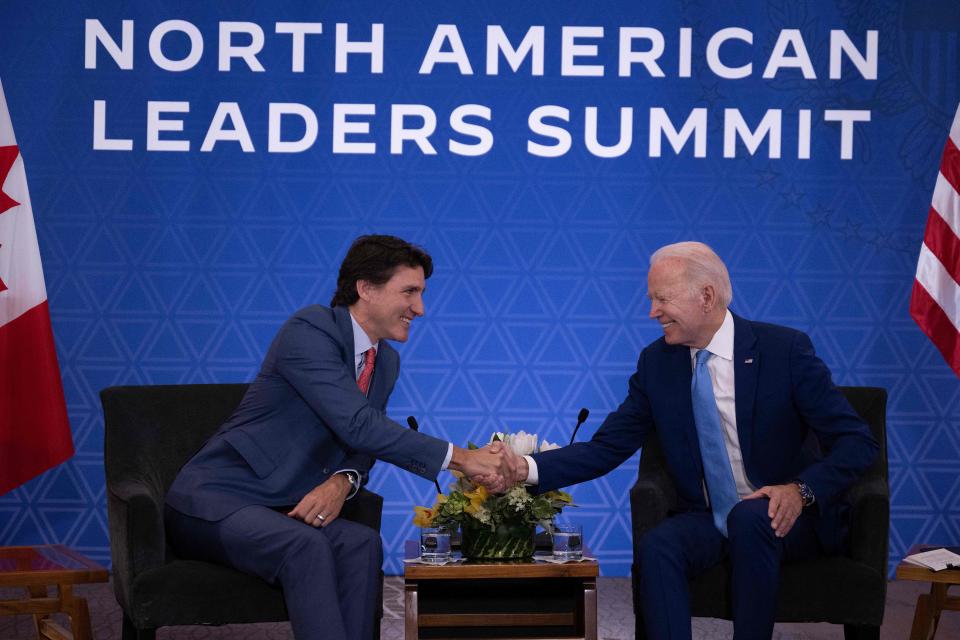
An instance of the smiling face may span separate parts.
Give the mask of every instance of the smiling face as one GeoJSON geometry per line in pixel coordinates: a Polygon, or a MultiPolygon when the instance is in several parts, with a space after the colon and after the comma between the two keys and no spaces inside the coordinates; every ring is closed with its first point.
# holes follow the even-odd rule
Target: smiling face
{"type": "Polygon", "coordinates": [[[683,260],[679,258],[664,258],[651,266],[648,276],[648,296],[651,302],[649,317],[659,322],[664,333],[664,338],[667,343],[673,345],[682,345],[700,348],[707,346],[721,324],[725,315],[725,308],[718,316],[715,291],[712,285],[704,285],[698,292],[693,292],[687,280],[683,260]]]}
{"type": "Polygon", "coordinates": [[[397,267],[390,279],[382,285],[376,285],[364,280],[357,281],[357,287],[360,298],[351,308],[354,317],[374,343],[382,339],[404,342],[408,341],[411,321],[425,313],[422,297],[425,290],[424,268],[402,265],[397,267]]]}

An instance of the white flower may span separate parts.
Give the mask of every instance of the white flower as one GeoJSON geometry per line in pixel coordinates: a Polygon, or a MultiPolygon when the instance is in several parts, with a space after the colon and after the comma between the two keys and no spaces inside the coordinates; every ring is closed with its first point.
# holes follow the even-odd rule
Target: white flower
{"type": "Polygon", "coordinates": [[[492,520],[491,514],[489,510],[485,507],[481,506],[472,514],[474,518],[482,523],[487,524],[491,524],[492,520]]]}
{"type": "Polygon", "coordinates": [[[518,512],[522,512],[533,499],[521,484],[510,489],[505,495],[510,505],[518,512]]]}
{"type": "Polygon", "coordinates": [[[488,444],[492,443],[495,441],[499,441],[504,442],[506,439],[508,434],[501,432],[494,432],[491,436],[490,440],[489,440],[488,444]]]}
{"type": "Polygon", "coordinates": [[[540,446],[539,451],[542,452],[561,448],[561,445],[556,443],[551,443],[545,439],[542,439],[540,446]]]}
{"type": "Polygon", "coordinates": [[[514,434],[508,434],[505,438],[505,443],[518,455],[529,455],[537,452],[537,444],[538,436],[535,434],[527,434],[524,430],[514,434]]]}

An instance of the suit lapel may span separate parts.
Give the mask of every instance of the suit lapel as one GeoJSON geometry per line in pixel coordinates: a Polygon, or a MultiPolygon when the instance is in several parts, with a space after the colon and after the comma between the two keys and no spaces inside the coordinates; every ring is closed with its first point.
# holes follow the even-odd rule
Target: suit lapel
{"type": "Polygon", "coordinates": [[[702,476],[702,462],[692,405],[691,386],[693,373],[689,347],[683,346],[668,346],[665,351],[666,358],[665,369],[662,379],[667,386],[666,392],[669,396],[677,399],[677,412],[674,418],[676,428],[681,430],[688,451],[692,458],[694,466],[702,476]]]}
{"type": "Polygon", "coordinates": [[[356,376],[356,365],[354,349],[354,340],[352,320],[347,307],[338,306],[333,308],[335,323],[338,328],[344,349],[342,355],[345,364],[355,379],[356,376]]]}
{"type": "Polygon", "coordinates": [[[735,382],[735,396],[737,429],[745,470],[749,468],[749,464],[752,442],[754,409],[760,368],[760,355],[757,348],[756,339],[749,322],[734,314],[734,350],[733,354],[735,382]]]}
{"type": "Polygon", "coordinates": [[[372,379],[368,395],[370,403],[381,408],[385,405],[387,392],[389,383],[391,377],[390,372],[395,371],[397,355],[395,351],[382,340],[379,346],[372,379]]]}

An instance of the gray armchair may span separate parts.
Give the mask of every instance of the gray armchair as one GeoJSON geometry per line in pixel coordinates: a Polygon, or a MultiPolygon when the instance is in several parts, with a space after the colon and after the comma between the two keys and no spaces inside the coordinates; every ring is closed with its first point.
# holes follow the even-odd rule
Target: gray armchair
{"type": "MultiPolygon", "coordinates": [[[[878,639],[884,611],[887,579],[887,555],[889,524],[889,495],[886,436],[886,391],[880,388],[864,387],[840,387],[854,409],[870,427],[880,446],[880,455],[861,480],[847,491],[846,498],[850,507],[849,555],[818,558],[811,562],[785,565],[782,570],[776,619],[780,622],[824,622],[843,624],[846,640],[878,639]]],[[[631,505],[634,548],[633,585],[637,640],[645,638],[642,609],[638,599],[638,541],[644,533],[665,518],[676,502],[675,489],[666,469],[659,441],[649,437],[642,451],[638,479],[631,491],[631,505]]],[[[722,564],[690,581],[691,607],[694,616],[732,619],[729,567],[722,564]]]]}
{"type": "MultiPolygon", "coordinates": [[[[105,421],[105,466],[114,591],[123,612],[123,640],[153,640],[158,627],[174,625],[223,624],[284,621],[288,619],[281,590],[258,578],[221,565],[177,558],[166,543],[163,519],[165,493],[182,466],[233,412],[246,390],[247,384],[195,384],[191,385],[110,387],[100,392],[105,421]]],[[[364,489],[345,504],[340,516],[380,530],[383,498],[364,489]]],[[[377,611],[378,626],[383,611],[377,611]]]]}

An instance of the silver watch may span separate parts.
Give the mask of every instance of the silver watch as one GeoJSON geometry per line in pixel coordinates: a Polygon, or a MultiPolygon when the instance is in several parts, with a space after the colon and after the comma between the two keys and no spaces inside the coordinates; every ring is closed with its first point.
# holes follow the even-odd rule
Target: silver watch
{"type": "Polygon", "coordinates": [[[815,502],[815,496],[811,488],[805,483],[800,480],[794,480],[793,483],[797,486],[803,503],[803,507],[807,507],[811,505],[815,502]]]}

